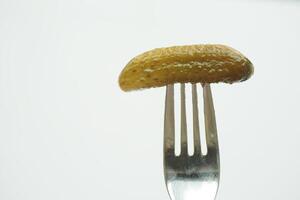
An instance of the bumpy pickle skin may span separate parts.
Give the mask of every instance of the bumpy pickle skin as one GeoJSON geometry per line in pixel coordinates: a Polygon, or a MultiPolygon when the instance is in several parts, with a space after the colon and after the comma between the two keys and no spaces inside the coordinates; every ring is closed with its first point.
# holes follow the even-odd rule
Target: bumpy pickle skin
{"type": "Polygon", "coordinates": [[[119,77],[119,82],[120,88],[124,91],[128,91],[147,88],[158,87],[176,83],[219,83],[217,82],[231,83],[243,81],[247,80],[253,73],[254,69],[252,64],[246,57],[236,50],[230,47],[222,45],[205,44],[207,45],[199,45],[177,46],[163,48],[159,48],[148,51],[133,58],[125,67],[122,71],[119,77]]]}

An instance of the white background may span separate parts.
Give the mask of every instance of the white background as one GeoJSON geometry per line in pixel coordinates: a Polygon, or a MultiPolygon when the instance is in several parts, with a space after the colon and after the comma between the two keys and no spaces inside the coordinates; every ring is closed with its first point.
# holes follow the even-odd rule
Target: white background
{"type": "Polygon", "coordinates": [[[187,1],[95,0],[46,0],[0,0],[0,200],[92,200],[101,199],[154,200],[168,200],[163,177],[162,163],[164,88],[125,93],[120,90],[118,84],[119,73],[131,58],[144,51],[158,47],[204,43],[222,43],[233,47],[247,56],[255,66],[254,76],[248,81],[232,85],[220,84],[212,86],[218,125],[222,170],[218,200],[288,199],[299,200],[300,158],[300,106],[300,63],[300,3],[295,1],[187,1]]]}

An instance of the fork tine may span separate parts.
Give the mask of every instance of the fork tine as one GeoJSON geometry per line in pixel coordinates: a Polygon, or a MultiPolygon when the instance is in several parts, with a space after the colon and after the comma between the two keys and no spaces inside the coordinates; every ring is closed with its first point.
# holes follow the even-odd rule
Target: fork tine
{"type": "Polygon", "coordinates": [[[180,154],[186,155],[188,154],[187,143],[187,128],[186,115],[186,111],[185,94],[185,84],[183,83],[181,83],[181,88],[180,86],[181,92],[181,152],[180,154]]]}
{"type": "Polygon", "coordinates": [[[192,97],[193,115],[193,131],[194,149],[194,155],[201,155],[200,137],[199,124],[198,107],[197,87],[196,85],[197,84],[192,84],[192,97]]]}
{"type": "MultiPolygon", "coordinates": [[[[210,135],[214,135],[214,137],[206,137],[210,139],[207,142],[209,147],[213,146],[212,148],[208,148],[206,155],[195,155],[195,149],[193,156],[188,155],[187,149],[186,147],[188,146],[184,140],[187,138],[186,121],[185,90],[185,85],[181,83],[181,138],[182,136],[181,145],[181,152],[179,156],[176,156],[174,150],[174,85],[167,85],[165,115],[165,131],[164,154],[164,176],[167,189],[170,199],[175,200],[175,199],[180,200],[188,199],[193,200],[203,199],[208,200],[214,200],[218,189],[220,173],[219,156],[216,137],[217,136],[215,125],[213,104],[209,85],[203,85],[204,93],[205,113],[205,122],[206,134],[210,135]],[[186,144],[185,149],[183,152],[183,146],[186,144]]],[[[193,83],[192,88],[193,110],[194,133],[199,132],[199,127],[197,126],[199,119],[195,116],[198,114],[196,85],[193,83]]]]}
{"type": "Polygon", "coordinates": [[[217,130],[216,123],[215,114],[211,89],[209,84],[204,84],[203,87],[204,93],[203,91],[204,104],[204,108],[205,124],[206,140],[208,152],[209,154],[210,149],[213,150],[218,150],[218,143],[217,130]]]}
{"type": "Polygon", "coordinates": [[[175,132],[174,113],[174,86],[172,83],[171,85],[167,85],[166,90],[165,107],[164,126],[164,153],[167,154],[175,155],[175,147],[174,149],[175,141],[175,132]]]}

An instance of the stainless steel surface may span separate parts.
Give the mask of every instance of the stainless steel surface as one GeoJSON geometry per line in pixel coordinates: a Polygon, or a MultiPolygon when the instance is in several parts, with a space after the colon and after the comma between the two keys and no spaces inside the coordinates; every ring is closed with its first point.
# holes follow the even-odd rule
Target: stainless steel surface
{"type": "Polygon", "coordinates": [[[193,131],[194,151],[193,155],[188,155],[187,128],[186,117],[185,94],[185,85],[181,84],[180,92],[181,94],[181,136],[180,154],[175,156],[175,139],[174,104],[174,85],[168,85],[166,89],[164,136],[164,172],[166,185],[169,195],[172,200],[214,200],[218,189],[220,172],[219,159],[219,154],[216,123],[210,84],[203,85],[204,113],[206,138],[207,152],[205,155],[201,152],[199,126],[197,99],[197,91],[195,83],[192,87],[193,119],[193,131]]]}

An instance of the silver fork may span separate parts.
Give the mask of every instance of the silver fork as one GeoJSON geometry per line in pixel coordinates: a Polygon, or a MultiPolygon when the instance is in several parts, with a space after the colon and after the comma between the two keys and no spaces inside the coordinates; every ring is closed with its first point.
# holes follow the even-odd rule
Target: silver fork
{"type": "Polygon", "coordinates": [[[213,102],[210,86],[209,84],[203,84],[204,113],[206,138],[207,153],[204,155],[201,151],[198,112],[197,91],[196,84],[192,84],[193,125],[193,131],[194,151],[193,155],[188,155],[187,130],[185,96],[185,85],[181,84],[180,92],[181,94],[181,136],[180,154],[175,156],[175,137],[174,114],[174,85],[168,85],[166,89],[165,114],[164,129],[164,173],[166,185],[169,195],[172,200],[214,200],[218,189],[220,172],[219,159],[219,153],[217,132],[213,102]]]}

